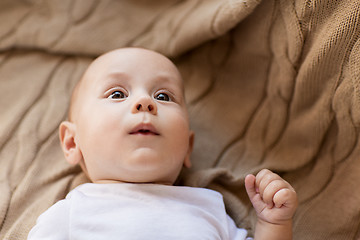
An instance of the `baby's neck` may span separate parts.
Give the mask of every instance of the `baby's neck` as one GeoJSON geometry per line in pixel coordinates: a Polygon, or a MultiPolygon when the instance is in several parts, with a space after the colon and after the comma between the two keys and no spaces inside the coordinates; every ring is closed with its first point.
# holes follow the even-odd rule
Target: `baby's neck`
{"type": "Polygon", "coordinates": [[[129,182],[117,180],[105,179],[101,180],[94,181],[91,183],[100,184],[110,184],[121,183],[138,184],[152,184],[167,185],[171,186],[174,184],[159,182],[129,182]]]}

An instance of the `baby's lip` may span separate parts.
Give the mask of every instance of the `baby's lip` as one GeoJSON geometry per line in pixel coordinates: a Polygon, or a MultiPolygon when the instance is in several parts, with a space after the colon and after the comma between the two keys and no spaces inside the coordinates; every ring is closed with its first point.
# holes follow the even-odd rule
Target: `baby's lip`
{"type": "Polygon", "coordinates": [[[153,125],[149,123],[141,123],[132,129],[129,134],[134,135],[160,135],[159,133],[153,125]]]}

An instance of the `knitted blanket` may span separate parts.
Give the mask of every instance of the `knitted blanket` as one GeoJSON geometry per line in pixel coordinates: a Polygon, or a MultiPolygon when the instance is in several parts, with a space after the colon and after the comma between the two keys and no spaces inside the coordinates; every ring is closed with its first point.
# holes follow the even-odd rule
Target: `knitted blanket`
{"type": "Polygon", "coordinates": [[[100,54],[116,48],[133,46],[149,48],[169,56],[178,66],[184,78],[192,128],[196,135],[191,169],[183,173],[179,184],[210,188],[220,191],[224,196],[227,210],[239,226],[253,231],[255,214],[246,195],[243,180],[247,173],[256,173],[265,167],[279,174],[292,184],[298,193],[300,204],[294,219],[294,239],[309,240],[324,239],[331,240],[360,239],[360,193],[357,189],[360,179],[360,24],[360,2],[350,0],[205,0],[151,0],[86,0],[30,0],[26,1],[0,0],[0,239],[24,239],[40,214],[79,184],[88,181],[79,167],[70,166],[65,160],[59,146],[58,125],[66,117],[71,91],[90,62],[100,54]]]}

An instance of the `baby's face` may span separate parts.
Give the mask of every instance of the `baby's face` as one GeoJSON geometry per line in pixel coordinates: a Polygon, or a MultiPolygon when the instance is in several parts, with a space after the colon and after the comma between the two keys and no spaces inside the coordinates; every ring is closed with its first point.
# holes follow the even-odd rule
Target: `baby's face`
{"type": "Polygon", "coordinates": [[[167,184],[173,184],[183,165],[190,166],[189,156],[191,151],[192,133],[189,128],[188,116],[183,93],[183,85],[181,77],[175,66],[166,58],[159,54],[143,49],[121,49],[107,54],[97,59],[89,68],[85,74],[77,95],[73,122],[76,127],[76,143],[79,147],[85,163],[85,170],[90,178],[94,182],[122,181],[127,182],[149,182],[167,184]]]}

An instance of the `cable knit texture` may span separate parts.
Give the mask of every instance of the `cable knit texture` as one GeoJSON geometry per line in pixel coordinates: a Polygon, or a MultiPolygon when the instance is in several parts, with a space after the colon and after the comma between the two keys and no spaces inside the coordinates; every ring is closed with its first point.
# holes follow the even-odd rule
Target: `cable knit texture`
{"type": "Polygon", "coordinates": [[[183,0],[122,1],[114,0],[32,0],[24,1],[2,0],[0,6],[0,239],[24,239],[40,214],[79,184],[87,181],[79,168],[67,165],[59,146],[58,125],[66,116],[71,91],[85,69],[95,57],[111,49],[129,46],[144,47],[158,51],[172,58],[179,68],[184,78],[192,128],[196,134],[192,170],[182,173],[181,184],[212,188],[223,194],[228,212],[239,226],[253,231],[255,216],[245,193],[243,180],[247,173],[255,173],[266,167],[280,174],[294,186],[298,193],[300,204],[294,219],[294,239],[305,240],[336,240],[359,239],[360,211],[360,193],[357,189],[360,182],[360,144],[359,140],[360,112],[360,2],[351,0],[183,0]]]}

